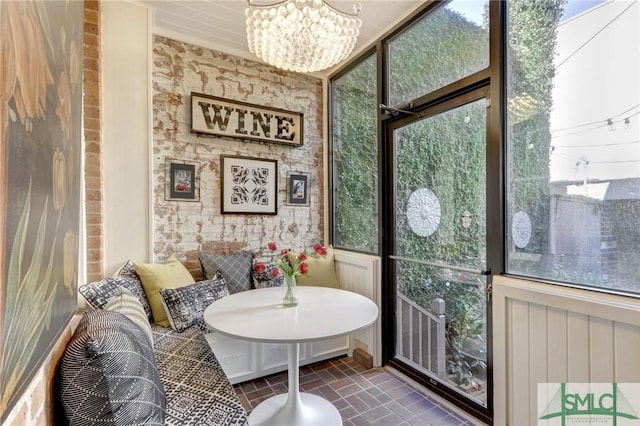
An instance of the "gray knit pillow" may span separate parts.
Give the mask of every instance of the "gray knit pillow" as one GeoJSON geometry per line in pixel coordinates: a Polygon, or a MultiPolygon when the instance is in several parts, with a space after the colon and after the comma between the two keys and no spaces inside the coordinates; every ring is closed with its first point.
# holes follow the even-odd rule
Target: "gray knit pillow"
{"type": "Polygon", "coordinates": [[[252,252],[242,252],[231,255],[220,255],[211,253],[201,252],[199,256],[200,260],[206,279],[210,280],[215,278],[216,273],[221,274],[225,279],[231,294],[252,289],[252,279],[251,274],[254,255],[252,252]]]}
{"type": "Polygon", "coordinates": [[[71,340],[67,346],[57,370],[57,397],[65,424],[74,425],[164,425],[166,399],[157,368],[155,356],[148,338],[142,330],[123,314],[107,310],[93,309],[85,312],[71,340]]]}

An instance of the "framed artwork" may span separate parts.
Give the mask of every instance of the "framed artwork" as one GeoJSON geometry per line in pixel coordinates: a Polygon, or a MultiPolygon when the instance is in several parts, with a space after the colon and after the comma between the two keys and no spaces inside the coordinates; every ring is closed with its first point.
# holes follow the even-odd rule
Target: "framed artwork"
{"type": "Polygon", "coordinates": [[[277,214],[277,160],[255,158],[251,157],[231,156],[221,155],[221,210],[223,214],[231,213],[240,214],[277,214]]]}
{"type": "Polygon", "coordinates": [[[199,166],[199,162],[186,161],[182,160],[166,159],[165,164],[166,185],[165,186],[165,200],[172,201],[199,201],[199,190],[197,176],[197,171],[199,166]]]}
{"type": "Polygon", "coordinates": [[[310,174],[299,172],[287,172],[287,191],[286,204],[296,206],[309,206],[309,186],[310,174]]]}
{"type": "Polygon", "coordinates": [[[27,406],[20,401],[33,397],[28,393],[35,376],[39,377],[62,353],[51,353],[77,311],[77,290],[79,279],[79,265],[85,261],[81,254],[82,165],[81,156],[83,144],[82,107],[83,2],[54,2],[40,0],[30,1],[0,2],[3,70],[0,74],[0,84],[3,88],[0,99],[0,153],[2,176],[0,183],[0,229],[4,230],[0,243],[0,358],[0,425],[17,422],[5,422],[14,407],[27,406]]]}

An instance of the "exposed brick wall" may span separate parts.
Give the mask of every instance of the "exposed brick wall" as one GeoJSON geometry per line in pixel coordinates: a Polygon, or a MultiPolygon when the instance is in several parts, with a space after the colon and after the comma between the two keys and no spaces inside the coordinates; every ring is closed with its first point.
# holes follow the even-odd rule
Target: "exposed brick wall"
{"type": "Polygon", "coordinates": [[[95,281],[103,276],[103,209],[102,186],[103,182],[102,169],[101,151],[100,66],[100,3],[96,0],[86,0],[84,10],[84,21],[83,74],[84,94],[83,98],[84,108],[85,163],[86,225],[86,264],[87,282],[95,281]]]}
{"type": "Polygon", "coordinates": [[[198,253],[203,250],[226,253],[248,250],[256,252],[266,251],[266,243],[272,240],[278,241],[281,247],[301,249],[321,240],[323,225],[323,192],[322,81],[309,76],[281,71],[263,64],[155,35],[153,58],[153,144],[154,250],[155,261],[162,262],[173,253],[198,277],[199,271],[198,253]],[[304,145],[296,147],[190,133],[190,95],[192,91],[243,102],[304,113],[304,145]],[[221,215],[220,154],[276,159],[278,163],[278,215],[221,215]],[[165,162],[166,158],[199,162],[200,198],[199,202],[165,201],[165,162]],[[285,205],[287,171],[310,172],[310,207],[285,205]]]}

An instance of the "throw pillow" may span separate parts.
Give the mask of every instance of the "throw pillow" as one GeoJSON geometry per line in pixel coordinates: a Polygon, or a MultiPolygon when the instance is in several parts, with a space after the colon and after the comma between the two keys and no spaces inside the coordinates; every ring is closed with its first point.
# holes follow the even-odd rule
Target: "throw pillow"
{"type": "Polygon", "coordinates": [[[254,288],[258,289],[260,288],[277,287],[281,286],[283,282],[283,276],[281,273],[276,277],[272,279],[272,274],[274,270],[278,269],[276,263],[272,261],[267,262],[263,262],[265,266],[265,270],[261,273],[257,273],[255,269],[255,262],[252,269],[253,277],[253,282],[254,288]]]}
{"type": "Polygon", "coordinates": [[[128,275],[117,275],[119,276],[108,277],[79,287],[79,291],[84,298],[91,307],[99,309],[103,309],[104,305],[114,296],[119,287],[123,287],[132,292],[138,299],[142,305],[148,318],[151,319],[152,312],[140,280],[128,275]]]}
{"type": "Polygon", "coordinates": [[[141,279],[144,290],[151,307],[153,319],[156,324],[167,327],[170,325],[167,319],[159,292],[160,288],[176,288],[195,283],[194,279],[186,268],[172,255],[165,264],[150,264],[134,262],[135,268],[141,279]]]}
{"type": "Polygon", "coordinates": [[[166,315],[173,330],[180,332],[194,325],[199,325],[204,328],[203,314],[205,309],[212,303],[229,294],[228,288],[225,280],[223,278],[215,280],[202,281],[190,285],[174,289],[161,289],[160,294],[166,315]]]}
{"type": "MultiPolygon", "coordinates": [[[[327,255],[323,256],[313,257],[309,256],[305,262],[308,266],[308,270],[307,274],[296,276],[296,285],[309,285],[335,288],[339,288],[339,282],[335,273],[333,248],[330,245],[327,249],[327,255]]],[[[289,262],[293,262],[298,255],[298,253],[288,252],[289,262]]]]}
{"type": "Polygon", "coordinates": [[[118,271],[116,275],[130,276],[140,281],[140,278],[135,268],[134,262],[133,261],[129,259],[118,271]]]}
{"type": "Polygon", "coordinates": [[[242,252],[231,255],[219,255],[211,253],[202,252],[199,257],[206,279],[211,280],[218,271],[226,280],[230,294],[252,289],[251,273],[254,254],[251,252],[242,252]]]}
{"type": "Polygon", "coordinates": [[[103,309],[122,313],[143,330],[148,337],[151,345],[153,348],[153,334],[148,319],[144,310],[138,299],[134,294],[123,287],[119,287],[119,288],[111,299],[105,304],[103,309]]]}
{"type": "Polygon", "coordinates": [[[143,331],[122,314],[111,311],[93,309],[85,312],[58,365],[56,379],[56,395],[66,424],[75,425],[109,424],[116,425],[164,425],[166,398],[157,367],[155,355],[143,331]]]}

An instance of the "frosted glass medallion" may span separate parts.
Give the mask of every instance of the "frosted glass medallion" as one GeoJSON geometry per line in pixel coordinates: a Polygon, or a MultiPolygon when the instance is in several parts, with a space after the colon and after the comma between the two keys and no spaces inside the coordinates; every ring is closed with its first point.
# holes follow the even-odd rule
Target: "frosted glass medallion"
{"type": "Polygon", "coordinates": [[[412,231],[418,236],[427,237],[431,235],[435,232],[439,225],[441,217],[441,207],[437,197],[429,188],[422,188],[413,192],[409,197],[407,208],[407,222],[412,231]]]}

